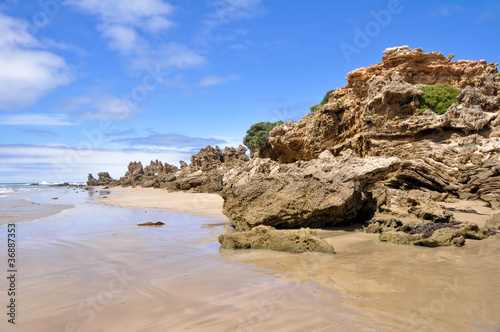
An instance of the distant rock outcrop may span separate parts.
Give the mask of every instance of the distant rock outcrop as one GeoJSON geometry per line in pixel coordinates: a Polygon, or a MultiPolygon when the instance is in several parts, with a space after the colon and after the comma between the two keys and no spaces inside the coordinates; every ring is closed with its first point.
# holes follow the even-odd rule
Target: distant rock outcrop
{"type": "Polygon", "coordinates": [[[127,173],[118,180],[111,179],[107,173],[99,173],[99,180],[95,180],[90,173],[87,184],[90,186],[100,185],[121,186],[135,186],[161,188],[165,188],[169,190],[180,190],[198,192],[216,192],[222,190],[222,182],[224,174],[234,167],[240,166],[250,160],[246,154],[247,149],[240,145],[238,149],[231,147],[227,147],[222,151],[218,146],[214,147],[209,145],[203,148],[196,154],[192,155],[190,165],[180,160],[180,169],[173,165],[159,161],[151,161],[149,165],[144,168],[141,162],[129,162],[127,173]]]}

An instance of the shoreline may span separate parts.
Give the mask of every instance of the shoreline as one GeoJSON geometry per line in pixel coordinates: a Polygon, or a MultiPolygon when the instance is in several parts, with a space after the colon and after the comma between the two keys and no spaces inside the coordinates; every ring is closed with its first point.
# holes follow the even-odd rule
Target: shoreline
{"type": "Polygon", "coordinates": [[[0,228],[11,223],[24,223],[36,221],[56,215],[66,210],[75,208],[75,205],[71,204],[61,204],[39,203],[26,198],[9,197],[7,200],[0,202],[0,228]]]}

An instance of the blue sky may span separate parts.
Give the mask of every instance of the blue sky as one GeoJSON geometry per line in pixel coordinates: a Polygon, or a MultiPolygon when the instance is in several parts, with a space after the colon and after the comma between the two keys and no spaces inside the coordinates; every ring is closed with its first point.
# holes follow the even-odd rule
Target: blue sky
{"type": "Polygon", "coordinates": [[[237,146],[251,124],[261,121],[298,120],[309,111],[309,107],[321,101],[326,91],[344,86],[346,74],[352,70],[380,62],[384,48],[403,45],[456,55],[454,60],[467,59],[500,62],[500,3],[496,1],[463,1],[387,0],[383,1],[271,0],[42,0],[38,1],[2,0],[0,6],[0,182],[85,181],[88,172],[109,171],[113,177],[123,176],[129,161],[148,163],[153,159],[176,164],[206,145],[237,146]]]}

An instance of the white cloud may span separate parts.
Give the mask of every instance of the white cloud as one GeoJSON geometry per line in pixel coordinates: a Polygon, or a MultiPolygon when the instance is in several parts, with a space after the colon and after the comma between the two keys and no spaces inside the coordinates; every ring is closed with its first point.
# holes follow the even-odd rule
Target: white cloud
{"type": "Polygon", "coordinates": [[[158,159],[164,162],[177,165],[179,160],[189,161],[190,153],[168,149],[130,150],[94,148],[58,145],[53,146],[47,145],[0,145],[0,182],[40,182],[44,181],[51,182],[75,181],[82,182],[86,181],[88,173],[96,174],[101,171],[108,171],[113,178],[118,178],[125,175],[129,161],[140,161],[144,164],[148,164],[152,160],[158,159]]]}
{"type": "Polygon", "coordinates": [[[145,28],[153,31],[170,27],[173,23],[165,18],[173,14],[174,7],[168,3],[161,0],[148,0],[134,1],[112,0],[67,0],[66,4],[72,5],[98,17],[106,24],[130,25],[140,28],[145,28]]]}
{"type": "MultiPolygon", "coordinates": [[[[210,3],[213,10],[206,17],[196,41],[203,45],[210,45],[210,42],[217,41],[215,42],[240,40],[242,35],[248,32],[244,30],[231,30],[230,32],[226,31],[221,35],[214,34],[214,32],[219,26],[228,24],[236,20],[256,18],[267,13],[266,9],[262,4],[262,0],[211,0],[210,3]]],[[[239,44],[239,46],[243,46],[243,44],[239,44]]]]}
{"type": "Polygon", "coordinates": [[[71,97],[64,101],[59,110],[72,112],[76,118],[87,120],[103,120],[126,121],[134,119],[139,113],[143,111],[136,103],[115,97],[111,95],[99,95],[94,95],[78,97],[71,97]]]}
{"type": "Polygon", "coordinates": [[[199,65],[205,63],[205,58],[190,49],[186,45],[177,43],[160,43],[153,46],[148,41],[149,35],[162,32],[174,26],[171,16],[174,12],[174,7],[167,2],[160,0],[127,1],[115,0],[69,0],[65,3],[99,18],[100,23],[97,28],[108,41],[108,47],[132,58],[130,62],[132,69],[143,70],[158,64],[163,68],[175,67],[180,68],[199,65]]]}
{"type": "Polygon", "coordinates": [[[39,50],[44,47],[26,30],[26,25],[23,21],[12,18],[0,13],[0,66],[0,104],[2,109],[10,109],[22,106],[30,105],[56,88],[71,82],[71,77],[65,59],[53,53],[39,50]]]}
{"type": "Polygon", "coordinates": [[[42,126],[63,126],[72,125],[72,123],[67,120],[67,116],[64,114],[19,114],[15,115],[4,115],[0,117],[0,125],[19,125],[42,126]]]}
{"type": "Polygon", "coordinates": [[[201,79],[198,85],[202,87],[206,87],[223,84],[228,82],[233,81],[240,79],[240,76],[235,74],[228,74],[230,75],[222,76],[210,75],[205,77],[201,79]]]}
{"type": "Polygon", "coordinates": [[[160,45],[154,50],[148,51],[150,52],[138,54],[131,63],[133,68],[139,70],[152,67],[156,67],[162,70],[176,68],[184,68],[202,65],[206,63],[206,59],[190,49],[185,45],[172,42],[171,43],[160,45]]]}
{"type": "Polygon", "coordinates": [[[182,135],[174,134],[154,134],[147,137],[139,137],[119,139],[114,140],[113,142],[120,143],[124,143],[133,146],[140,147],[155,146],[174,147],[179,149],[186,148],[198,148],[201,146],[222,144],[227,142],[226,141],[214,138],[210,138],[190,137],[182,135]]]}
{"type": "Polygon", "coordinates": [[[109,45],[110,49],[115,49],[125,54],[127,54],[134,50],[135,47],[140,47],[143,42],[141,38],[138,35],[135,29],[129,27],[117,25],[112,25],[101,29],[104,36],[110,40],[109,45]]]}

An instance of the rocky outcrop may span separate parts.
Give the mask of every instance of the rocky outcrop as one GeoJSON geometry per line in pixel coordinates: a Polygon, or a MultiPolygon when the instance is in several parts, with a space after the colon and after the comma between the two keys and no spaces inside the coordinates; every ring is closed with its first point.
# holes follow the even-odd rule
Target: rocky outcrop
{"type": "Polygon", "coordinates": [[[488,237],[488,230],[480,227],[473,223],[466,223],[468,224],[450,225],[442,224],[437,227],[435,225],[429,226],[419,232],[419,230],[410,233],[399,231],[391,231],[380,234],[380,241],[385,242],[390,242],[398,244],[410,244],[429,247],[452,246],[464,246],[466,239],[482,240],[488,237]]]}
{"type": "Polygon", "coordinates": [[[226,147],[223,151],[217,146],[214,148],[209,145],[203,148],[196,154],[192,155],[190,164],[180,161],[180,169],[173,165],[159,161],[151,161],[149,165],[144,168],[141,162],[129,162],[127,173],[118,180],[114,180],[107,176],[102,179],[96,180],[89,173],[88,185],[136,186],[159,188],[165,188],[169,190],[179,190],[197,192],[216,192],[222,190],[223,180],[224,175],[231,169],[235,167],[240,166],[250,160],[246,154],[247,149],[240,145],[238,149],[231,147],[226,147]]]}
{"type": "Polygon", "coordinates": [[[116,180],[112,179],[109,174],[108,172],[101,172],[99,173],[98,174],[98,179],[96,180],[91,173],[90,175],[89,173],[88,178],[87,185],[90,186],[103,186],[114,185],[116,184],[116,180]]]}
{"type": "Polygon", "coordinates": [[[381,63],[355,70],[347,75],[347,85],[332,92],[328,103],[318,107],[316,112],[308,114],[299,121],[276,126],[269,134],[265,144],[254,154],[258,157],[271,159],[281,163],[290,163],[301,160],[311,160],[318,157],[321,152],[328,150],[337,155],[346,150],[353,150],[358,156],[397,157],[405,161],[394,184],[429,189],[465,199],[481,199],[495,208],[500,208],[499,168],[500,134],[500,76],[495,63],[488,64],[485,60],[452,62],[453,54],[447,57],[438,52],[424,53],[422,49],[410,49],[406,46],[386,50],[381,63]],[[451,107],[441,116],[430,110],[419,112],[421,91],[419,87],[437,83],[445,83],[462,90],[451,107]]]}
{"type": "Polygon", "coordinates": [[[214,148],[209,145],[207,147],[203,148],[196,154],[191,156],[191,166],[194,171],[200,171],[205,172],[222,168],[230,169],[249,161],[249,158],[246,154],[247,150],[244,146],[240,145],[237,151],[234,147],[226,147],[223,151],[217,146],[214,148]]]}
{"type": "MultiPolygon", "coordinates": [[[[463,61],[451,62],[453,55],[447,57],[437,52],[425,53],[420,49],[410,49],[406,46],[386,50],[381,63],[349,73],[347,85],[330,93],[328,102],[296,122],[290,122],[279,125],[269,132],[265,142],[253,151],[254,160],[228,174],[224,181],[224,212],[237,230],[249,230],[263,224],[279,228],[321,227],[346,224],[356,221],[370,221],[364,231],[380,234],[380,241],[427,246],[463,245],[466,239],[484,239],[492,232],[473,224],[458,224],[451,212],[440,207],[436,202],[457,198],[482,200],[494,208],[500,207],[500,141],[500,76],[496,64],[483,61],[463,61]],[[441,115],[421,107],[424,92],[419,88],[443,82],[461,90],[452,105],[441,115]]],[[[491,221],[488,227],[495,228],[491,221]]]]}
{"type": "Polygon", "coordinates": [[[276,230],[275,228],[261,225],[256,227],[249,231],[223,234],[219,236],[219,241],[222,249],[264,249],[294,253],[317,252],[331,254],[335,253],[333,246],[324,240],[318,237],[316,232],[306,228],[302,228],[299,230],[276,230]]]}
{"type": "Polygon", "coordinates": [[[374,157],[360,158],[348,151],[336,158],[329,151],[325,151],[316,159],[305,162],[301,161],[290,164],[283,164],[267,159],[256,158],[244,166],[233,170],[227,175],[221,195],[224,199],[223,211],[237,230],[247,230],[259,225],[264,225],[282,228],[319,227],[348,224],[356,220],[364,220],[374,213],[370,195],[364,191],[367,186],[384,179],[398,168],[401,162],[398,158],[378,158],[374,157]]]}

